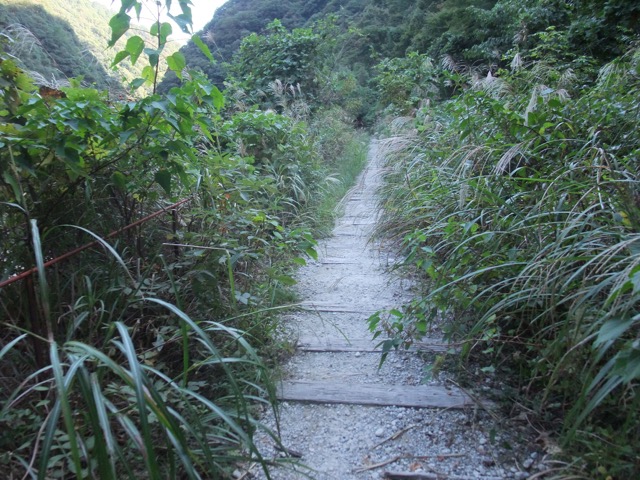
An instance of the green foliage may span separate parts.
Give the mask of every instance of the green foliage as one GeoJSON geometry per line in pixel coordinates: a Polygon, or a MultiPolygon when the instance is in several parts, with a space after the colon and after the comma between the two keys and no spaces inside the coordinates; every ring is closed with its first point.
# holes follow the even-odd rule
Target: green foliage
{"type": "MultiPolygon", "coordinates": [[[[600,61],[607,61],[624,52],[626,41],[640,31],[638,5],[624,0],[596,0],[585,2],[573,2],[537,0],[452,0],[443,1],[375,0],[329,0],[276,2],[271,0],[256,2],[248,0],[230,0],[217,11],[213,19],[203,30],[201,37],[218,62],[213,65],[194,43],[189,43],[183,51],[188,64],[204,72],[220,87],[228,75],[224,66],[238,50],[243,38],[251,34],[263,35],[268,24],[278,18],[287,29],[307,27],[320,18],[335,14],[340,26],[358,31],[358,41],[341,39],[342,65],[367,70],[380,58],[397,58],[413,51],[425,54],[439,62],[443,59],[461,65],[470,65],[482,70],[504,67],[505,54],[516,47],[521,53],[537,46],[536,34],[552,26],[563,32],[570,50],[577,56],[594,56],[600,61]]],[[[162,87],[163,91],[178,83],[177,78],[168,76],[162,87]]],[[[359,83],[364,86],[367,81],[359,78],[359,83]]]]}
{"type": "Polygon", "coordinates": [[[316,75],[317,68],[322,59],[318,54],[320,38],[312,29],[295,29],[290,32],[286,30],[280,22],[276,20],[267,27],[268,33],[264,35],[258,35],[254,33],[244,38],[237,54],[229,69],[239,87],[248,92],[266,91],[271,83],[279,79],[283,84],[292,86],[312,99],[317,95],[318,81],[316,75]]]}
{"type": "MultiPolygon", "coordinates": [[[[9,51],[21,60],[26,67],[41,74],[47,82],[55,82],[67,78],[83,76],[86,81],[104,88],[108,85],[108,75],[105,64],[100,64],[95,53],[86,47],[87,37],[81,39],[68,23],[70,19],[68,14],[59,15],[62,5],[55,2],[26,2],[18,4],[4,0],[0,4],[0,29],[12,38],[9,51]]],[[[90,18],[95,17],[96,13],[87,8],[84,4],[82,11],[87,14],[91,12],[90,18]]],[[[93,37],[97,44],[101,43],[101,39],[93,37]]],[[[101,19],[95,23],[102,24],[101,19]]],[[[80,8],[80,4],[73,7],[80,8]]]]}
{"type": "MultiPolygon", "coordinates": [[[[220,476],[229,474],[229,465],[246,455],[264,464],[251,441],[250,432],[260,427],[251,412],[249,401],[267,401],[271,394],[254,383],[264,381],[265,368],[255,351],[239,331],[216,322],[194,320],[176,307],[148,292],[145,298],[132,298],[126,308],[138,311],[141,304],[152,307],[167,320],[175,317],[183,326],[183,348],[190,349],[193,362],[187,362],[181,376],[172,379],[169,350],[180,338],[179,330],[173,330],[168,322],[158,334],[151,349],[144,349],[136,328],[118,321],[107,325],[98,347],[78,340],[54,341],[50,336],[48,365],[29,375],[29,344],[25,335],[17,336],[0,351],[3,368],[13,365],[16,383],[3,392],[1,417],[4,425],[13,429],[13,436],[1,436],[3,451],[0,460],[4,471],[11,474],[24,469],[36,478],[66,478],[69,474],[84,478],[135,478],[142,470],[151,478],[201,478],[199,472],[220,476]],[[216,384],[188,379],[197,369],[217,378],[216,384]],[[50,383],[53,387],[49,395],[43,395],[39,386],[50,383]],[[247,371],[255,372],[256,379],[247,378],[247,371]],[[238,382],[244,376],[247,384],[238,382]],[[44,407],[50,413],[41,415],[44,407]]],[[[88,297],[81,297],[71,313],[64,318],[79,330],[81,324],[92,319],[83,318],[88,297]]],[[[52,300],[43,290],[38,299],[43,307],[52,300]]],[[[46,282],[46,275],[41,268],[40,282],[46,282]]],[[[124,260],[116,255],[115,259],[124,266],[124,260]]],[[[81,332],[70,332],[74,338],[81,332]]]]}
{"type": "Polygon", "coordinates": [[[350,114],[335,105],[332,109],[320,112],[316,114],[310,127],[313,138],[313,148],[322,158],[330,173],[323,184],[318,195],[312,199],[314,218],[308,220],[321,235],[328,235],[335,225],[335,221],[340,211],[336,206],[340,206],[340,202],[355,183],[357,177],[364,167],[368,158],[369,137],[362,131],[353,131],[350,114]]]}
{"type": "MultiPolygon", "coordinates": [[[[311,208],[320,202],[329,171],[313,148],[317,133],[294,118],[253,108],[223,117],[225,100],[220,91],[196,72],[188,71],[180,88],[171,89],[166,96],[152,95],[126,102],[111,102],[105,92],[74,85],[39,96],[32,79],[11,57],[3,54],[0,66],[0,130],[0,248],[2,252],[2,281],[36,262],[38,277],[1,288],[0,305],[6,316],[1,332],[0,371],[9,380],[0,397],[2,421],[13,436],[0,435],[2,472],[50,477],[103,476],[190,478],[230,475],[240,460],[263,462],[251,441],[254,430],[262,428],[254,418],[255,404],[274,402],[268,371],[253,345],[267,347],[276,324],[272,313],[286,296],[285,287],[293,283],[288,265],[318,255],[308,226],[311,208]],[[179,198],[188,199],[189,208],[166,213],[147,223],[104,239],[105,235],[162,209],[179,198]],[[90,248],[45,271],[44,262],[93,239],[98,249],[90,248]]],[[[130,37],[115,59],[145,62],[152,82],[162,59],[143,38],[130,37]]],[[[170,30],[161,24],[149,33],[161,48],[170,30]]],[[[167,60],[175,71],[183,73],[184,59],[178,53],[167,60]]],[[[266,347],[259,355],[272,355],[266,347]]]]}
{"type": "MultiPolygon", "coordinates": [[[[202,70],[210,80],[221,88],[228,74],[225,66],[239,49],[243,38],[253,33],[264,34],[268,24],[278,18],[287,29],[303,28],[317,15],[340,9],[344,5],[325,0],[292,0],[285,2],[274,0],[262,0],[258,2],[251,0],[229,0],[217,10],[213,18],[203,29],[198,37],[212,54],[216,62],[212,61],[195,41],[191,41],[181,50],[190,67],[202,70]]],[[[161,92],[179,84],[176,76],[168,75],[161,85],[161,92]]]]}
{"type": "Polygon", "coordinates": [[[0,65],[0,245],[3,280],[36,263],[37,276],[1,288],[0,306],[6,318],[0,333],[0,373],[7,379],[0,394],[1,422],[12,435],[0,435],[0,469],[8,474],[43,478],[98,477],[200,478],[205,475],[225,479],[243,461],[258,462],[267,473],[267,467],[252,442],[254,432],[264,428],[256,419],[262,405],[274,405],[274,392],[266,362],[281,355],[272,342],[277,323],[273,313],[291,296],[285,289],[294,283],[289,266],[317,256],[310,227],[321,231],[342,189],[347,189],[363,162],[363,145],[356,141],[338,109],[331,115],[333,130],[301,122],[309,113],[280,91],[280,114],[233,102],[225,106],[225,96],[198,72],[186,70],[183,54],[161,55],[172,29],[166,24],[156,24],[146,36],[129,36],[125,28],[139,3],[129,0],[111,22],[114,42],[121,36],[113,63],[121,65],[130,61],[144,66],[132,87],[155,83],[164,64],[183,77],[183,84],[162,96],[153,94],[125,102],[113,102],[104,91],[80,87],[79,80],[57,90],[36,90],[33,80],[14,58],[3,53],[0,65]],[[90,240],[92,246],[45,270],[45,262],[90,240]],[[160,215],[127,231],[116,231],[152,213],[160,215]],[[161,210],[181,197],[188,203],[164,214],[161,210]],[[347,179],[332,175],[338,169],[347,179]]]}
{"type": "Polygon", "coordinates": [[[401,113],[407,113],[413,108],[421,103],[430,99],[437,99],[439,95],[439,70],[428,56],[419,54],[411,51],[406,57],[383,60],[375,66],[377,74],[374,80],[380,93],[380,104],[384,107],[392,104],[401,113]]]}
{"type": "Polygon", "coordinates": [[[374,317],[372,328],[393,334],[397,346],[425,334],[444,313],[453,320],[444,324],[448,338],[464,342],[463,352],[469,354],[473,345],[484,351],[487,370],[501,367],[517,377],[518,386],[529,394],[529,405],[543,416],[564,418],[563,439],[568,453],[590,450],[575,467],[593,473],[600,467],[614,477],[631,478],[638,474],[637,460],[624,445],[639,445],[640,437],[637,429],[638,331],[636,273],[640,264],[637,167],[638,137],[637,95],[640,90],[637,48],[601,68],[598,79],[585,88],[586,77],[578,78],[568,64],[577,61],[565,56],[563,51],[536,50],[536,62],[515,62],[513,71],[475,81],[465,92],[442,104],[421,109],[413,125],[416,133],[394,137],[386,144],[394,164],[385,201],[385,231],[398,239],[409,264],[425,278],[426,292],[390,317],[374,317]],[[621,447],[594,461],[603,451],[589,436],[595,431],[621,447]]]}

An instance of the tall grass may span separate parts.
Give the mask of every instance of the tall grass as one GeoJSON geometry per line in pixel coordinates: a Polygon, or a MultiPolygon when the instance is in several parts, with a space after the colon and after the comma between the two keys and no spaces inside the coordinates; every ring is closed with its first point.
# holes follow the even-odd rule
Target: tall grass
{"type": "Polygon", "coordinates": [[[365,131],[357,131],[352,127],[348,117],[341,108],[335,107],[317,115],[311,128],[314,135],[314,146],[324,160],[327,177],[315,199],[312,208],[314,218],[310,220],[320,235],[326,235],[330,232],[339,213],[340,201],[355,183],[356,179],[366,164],[368,156],[369,136],[365,131]]]}
{"type": "Polygon", "coordinates": [[[445,312],[450,320],[444,326],[448,337],[465,343],[464,354],[485,352],[485,372],[502,368],[529,398],[522,400],[542,418],[560,418],[563,444],[570,453],[582,452],[575,466],[583,474],[631,478],[640,472],[637,448],[640,442],[637,381],[640,377],[639,306],[640,243],[638,156],[639,107],[636,100],[640,87],[638,50],[634,50],[603,68],[594,85],[571,98],[567,93],[567,76],[544,76],[544,66],[502,75],[500,90],[480,82],[461,96],[433,108],[423,108],[415,122],[385,142],[390,166],[383,203],[385,218],[381,232],[396,238],[407,262],[424,276],[427,286],[423,294],[406,307],[395,328],[398,336],[422,333],[445,312]]]}
{"type": "MultiPolygon", "coordinates": [[[[0,352],[2,365],[13,364],[20,372],[20,383],[11,389],[4,389],[0,418],[5,426],[14,430],[13,438],[3,437],[3,470],[12,476],[20,473],[26,478],[51,478],[70,473],[79,478],[138,478],[143,471],[147,478],[219,478],[230,473],[242,461],[259,462],[268,476],[267,463],[260,455],[252,440],[252,432],[264,428],[256,419],[257,405],[274,405],[274,391],[265,365],[241,331],[212,320],[195,320],[173,304],[158,298],[143,296],[130,300],[124,308],[135,310],[154,305],[163,309],[186,328],[173,330],[158,349],[186,348],[192,352],[187,370],[174,375],[167,364],[141,347],[135,327],[118,321],[103,330],[102,346],[97,346],[78,340],[59,341],[52,326],[47,342],[49,351],[47,365],[38,369],[31,369],[29,333],[18,334],[21,328],[5,324],[5,345],[0,352]],[[182,382],[188,374],[192,381],[182,382]]],[[[38,274],[40,314],[50,315],[51,309],[47,277],[43,264],[39,232],[34,221],[32,231],[38,274]]],[[[108,248],[121,268],[127,265],[113,249],[108,248]]],[[[66,318],[76,326],[78,319],[66,318]]],[[[275,433],[267,431],[277,441],[275,433]]]]}

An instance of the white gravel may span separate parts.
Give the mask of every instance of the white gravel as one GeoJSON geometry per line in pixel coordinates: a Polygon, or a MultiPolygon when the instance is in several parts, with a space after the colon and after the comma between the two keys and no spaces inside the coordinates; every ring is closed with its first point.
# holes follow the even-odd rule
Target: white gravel
{"type": "MultiPolygon", "coordinates": [[[[300,463],[271,469],[272,479],[292,480],[310,477],[321,480],[380,479],[387,472],[425,472],[451,478],[492,479],[497,478],[524,479],[543,468],[541,451],[526,423],[506,420],[497,412],[488,413],[480,408],[461,410],[373,407],[339,404],[327,405],[286,402],[281,404],[281,440],[285,447],[301,454],[300,463]]],[[[353,312],[336,313],[308,311],[286,316],[283,322],[292,338],[343,339],[371,338],[366,320],[372,311],[399,306],[411,296],[411,282],[386,273],[389,257],[382,247],[368,241],[375,217],[375,193],[381,182],[382,165],[374,141],[371,148],[369,165],[346,201],[345,215],[336,226],[333,237],[322,243],[320,260],[299,269],[297,290],[304,301],[347,308],[353,312]]],[[[330,380],[350,385],[365,384],[394,385],[443,384],[451,376],[445,372],[436,379],[425,380],[425,371],[434,355],[411,352],[392,352],[382,368],[378,369],[381,354],[366,352],[322,353],[297,352],[283,368],[285,380],[330,380]]],[[[264,456],[276,460],[286,457],[267,435],[258,434],[256,440],[264,456]]],[[[256,466],[242,478],[267,478],[256,466]]],[[[276,430],[275,419],[266,412],[262,422],[276,430]]]]}

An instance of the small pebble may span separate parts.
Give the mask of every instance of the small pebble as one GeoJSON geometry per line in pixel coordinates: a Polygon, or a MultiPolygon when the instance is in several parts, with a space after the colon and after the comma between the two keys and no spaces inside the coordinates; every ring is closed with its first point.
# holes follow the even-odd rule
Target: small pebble
{"type": "Polygon", "coordinates": [[[522,465],[526,470],[530,469],[534,462],[535,461],[531,458],[527,458],[529,459],[524,460],[522,465]]]}
{"type": "Polygon", "coordinates": [[[379,428],[375,431],[375,435],[378,437],[382,437],[384,434],[384,430],[383,428],[379,428]]]}
{"type": "Polygon", "coordinates": [[[482,462],[482,464],[486,467],[490,467],[495,465],[495,462],[493,458],[489,457],[483,457],[482,462]]]}

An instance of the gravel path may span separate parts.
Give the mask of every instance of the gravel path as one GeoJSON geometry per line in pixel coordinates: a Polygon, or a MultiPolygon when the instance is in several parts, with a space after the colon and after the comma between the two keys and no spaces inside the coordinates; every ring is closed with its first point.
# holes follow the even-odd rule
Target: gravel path
{"type": "MultiPolygon", "coordinates": [[[[413,478],[435,478],[524,479],[542,468],[538,446],[530,441],[531,433],[524,422],[509,422],[480,408],[452,409],[379,407],[345,404],[307,404],[284,401],[281,406],[281,439],[286,448],[301,454],[300,463],[306,465],[272,468],[272,477],[279,480],[314,478],[318,480],[353,480],[387,478],[391,472],[413,473],[413,478]]],[[[366,320],[373,311],[400,306],[411,294],[411,281],[388,274],[386,268],[392,260],[380,245],[368,241],[376,218],[376,192],[382,181],[383,165],[373,141],[368,166],[346,200],[345,213],[336,226],[332,237],[322,243],[320,258],[299,270],[297,290],[304,301],[325,307],[288,315],[284,320],[288,334],[305,342],[342,341],[371,338],[366,320]]],[[[425,369],[433,360],[434,354],[402,351],[391,353],[382,368],[378,369],[381,353],[364,351],[336,352],[306,352],[298,351],[284,367],[284,380],[331,381],[357,389],[360,384],[387,385],[424,385],[425,369]]],[[[277,450],[269,437],[258,435],[257,444],[267,458],[282,458],[285,454],[277,450]]],[[[426,383],[451,387],[446,372],[426,383]]],[[[275,430],[275,420],[267,415],[262,421],[275,430]]],[[[264,475],[253,468],[253,478],[263,479],[264,475]]]]}

